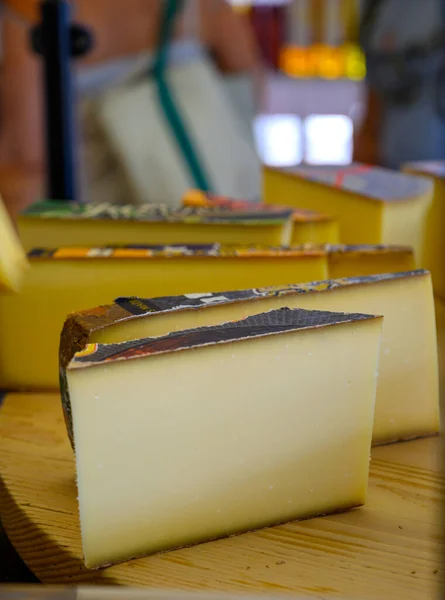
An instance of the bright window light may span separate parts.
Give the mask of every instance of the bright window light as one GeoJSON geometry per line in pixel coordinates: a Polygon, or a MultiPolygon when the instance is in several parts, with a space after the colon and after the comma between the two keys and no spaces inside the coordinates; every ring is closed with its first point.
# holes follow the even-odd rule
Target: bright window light
{"type": "Polygon", "coordinates": [[[301,119],[295,115],[260,115],[255,119],[254,126],[254,131],[259,154],[264,164],[272,166],[292,166],[301,163],[303,155],[302,141],[302,126],[301,119]]]}
{"type": "Polygon", "coordinates": [[[311,115],[305,119],[304,128],[305,163],[315,165],[326,164],[339,165],[351,163],[352,159],[353,145],[353,123],[350,117],[343,115],[311,115]]]}

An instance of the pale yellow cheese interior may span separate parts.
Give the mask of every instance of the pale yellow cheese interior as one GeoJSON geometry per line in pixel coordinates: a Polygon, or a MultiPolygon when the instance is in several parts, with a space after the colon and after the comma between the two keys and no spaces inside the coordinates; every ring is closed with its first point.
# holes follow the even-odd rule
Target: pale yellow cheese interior
{"type": "Polygon", "coordinates": [[[340,240],[338,224],[334,219],[326,219],[328,220],[298,221],[294,221],[293,225],[291,241],[291,245],[297,245],[309,243],[316,244],[338,244],[340,240]]]}
{"type": "Polygon", "coordinates": [[[125,361],[67,372],[73,414],[82,540],[86,566],[92,567],[287,521],[345,509],[365,503],[381,328],[381,318],[327,327],[125,361]]]}
{"type": "Polygon", "coordinates": [[[270,204],[279,204],[314,210],[333,215],[339,222],[341,244],[394,244],[409,245],[414,248],[417,264],[420,264],[425,231],[425,222],[432,199],[430,193],[404,201],[394,201],[388,202],[372,199],[316,182],[306,180],[296,175],[286,174],[275,169],[265,168],[264,173],[264,200],[270,204]]]}
{"type": "Polygon", "coordinates": [[[130,295],[148,297],[196,292],[209,288],[215,291],[306,281],[327,278],[327,261],[324,255],[314,254],[294,257],[236,258],[102,259],[31,259],[31,266],[20,296],[0,295],[0,389],[57,389],[59,385],[58,372],[58,352],[60,332],[68,313],[103,304],[108,304],[116,297],[130,295]]]}
{"type": "Polygon", "coordinates": [[[331,279],[360,276],[375,275],[373,274],[403,272],[415,269],[415,259],[412,251],[388,250],[380,249],[376,248],[375,251],[365,251],[329,252],[328,263],[329,276],[331,279]]]}
{"type": "Polygon", "coordinates": [[[82,246],[91,247],[117,245],[131,245],[210,244],[215,243],[240,245],[247,244],[272,245],[290,245],[293,229],[291,219],[275,223],[250,225],[240,224],[204,224],[133,221],[129,220],[47,219],[22,215],[18,221],[19,234],[27,251],[36,247],[82,246]]]}
{"type": "Polygon", "coordinates": [[[437,332],[438,351],[439,363],[439,378],[440,402],[442,422],[445,416],[445,301],[437,297],[435,299],[436,322],[437,332]]]}
{"type": "MultiPolygon", "coordinates": [[[[216,305],[197,310],[174,311],[158,315],[132,319],[94,333],[90,342],[109,343],[165,334],[170,332],[232,320],[286,306],[337,312],[355,312],[384,315],[384,321],[373,439],[374,444],[438,433],[439,427],[438,370],[433,293],[429,274],[425,274],[364,285],[347,286],[325,291],[313,291],[246,302],[216,305]]],[[[340,349],[331,357],[335,365],[344,359],[340,349]]]]}
{"type": "Polygon", "coordinates": [[[0,197],[0,292],[6,290],[18,292],[21,287],[26,270],[28,265],[25,254],[11,220],[0,197]]]}

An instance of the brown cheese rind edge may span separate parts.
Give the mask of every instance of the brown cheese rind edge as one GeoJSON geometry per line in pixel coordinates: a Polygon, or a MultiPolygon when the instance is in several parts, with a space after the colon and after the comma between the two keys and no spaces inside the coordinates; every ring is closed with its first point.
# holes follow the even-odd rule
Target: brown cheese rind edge
{"type": "Polygon", "coordinates": [[[61,332],[59,352],[59,380],[63,412],[66,426],[71,444],[74,450],[73,428],[72,423],[71,406],[69,396],[66,374],[66,367],[75,354],[83,349],[86,345],[92,333],[122,321],[128,319],[130,315],[126,310],[115,304],[111,304],[90,309],[81,312],[68,315],[61,332]]]}

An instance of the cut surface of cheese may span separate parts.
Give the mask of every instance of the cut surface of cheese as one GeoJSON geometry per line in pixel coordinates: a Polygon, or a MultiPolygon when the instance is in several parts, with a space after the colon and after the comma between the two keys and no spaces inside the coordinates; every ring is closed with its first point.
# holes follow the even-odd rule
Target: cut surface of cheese
{"type": "Polygon", "coordinates": [[[73,424],[76,459],[80,518],[85,565],[91,568],[285,522],[343,510],[364,504],[366,495],[382,318],[366,315],[283,309],[214,327],[178,332],[165,337],[108,345],[90,345],[68,365],[64,401],[70,404],[66,419],[73,424]],[[332,360],[341,346],[343,360],[334,364],[332,360]]]}
{"type": "Polygon", "coordinates": [[[175,297],[145,299],[135,298],[118,298],[113,305],[99,307],[70,316],[66,322],[61,337],[60,357],[62,366],[68,364],[74,354],[90,343],[117,343],[150,336],[161,336],[171,332],[199,326],[207,326],[283,307],[333,311],[360,312],[384,315],[384,320],[373,438],[373,443],[377,444],[437,434],[439,429],[438,367],[433,297],[430,274],[423,270],[411,272],[317,282],[297,285],[212,294],[206,293],[175,297]]]}
{"type": "Polygon", "coordinates": [[[432,205],[428,214],[425,237],[422,256],[422,266],[430,270],[432,275],[435,294],[445,301],[445,161],[434,161],[430,162],[419,162],[409,163],[404,166],[404,171],[430,176],[434,184],[434,192],[432,205]]]}
{"type": "Polygon", "coordinates": [[[130,205],[65,203],[50,201],[34,204],[18,218],[19,233],[24,245],[27,250],[38,247],[81,246],[112,246],[134,244],[209,244],[213,243],[238,244],[287,245],[291,242],[292,232],[291,210],[286,206],[273,212],[267,211],[251,210],[246,208],[234,210],[222,206],[202,208],[186,207],[178,209],[149,204],[136,206],[130,205]]]}
{"type": "Polygon", "coordinates": [[[0,295],[0,389],[58,389],[58,351],[60,332],[67,314],[91,306],[108,303],[118,296],[125,295],[155,296],[199,292],[203,289],[222,290],[322,279],[327,277],[327,265],[326,254],[320,250],[292,249],[223,248],[216,245],[206,246],[195,245],[163,248],[130,248],[110,249],[63,248],[56,250],[37,250],[29,253],[31,266],[20,296],[0,295]]]}
{"type": "MultiPolygon", "coordinates": [[[[294,208],[291,216],[293,224],[292,231],[291,244],[296,245],[308,243],[317,244],[338,244],[340,241],[338,223],[331,215],[324,214],[313,211],[298,208],[294,208]]],[[[233,210],[255,210],[262,212],[281,210],[285,210],[286,208],[275,205],[260,203],[255,203],[243,200],[237,200],[230,198],[205,193],[199,190],[189,190],[184,196],[182,200],[183,205],[193,207],[226,207],[233,210]]]]}
{"type": "Polygon", "coordinates": [[[439,379],[440,401],[442,423],[445,416],[445,301],[436,296],[435,299],[435,307],[438,349],[439,367],[439,379]]]}
{"type": "Polygon", "coordinates": [[[416,259],[419,263],[424,240],[426,219],[432,201],[433,183],[427,178],[354,163],[351,167],[296,167],[281,169],[266,167],[264,171],[264,198],[267,203],[299,207],[331,214],[338,221],[340,229],[340,242],[348,244],[399,244],[412,246],[415,251],[416,259]]]}
{"type": "Polygon", "coordinates": [[[413,250],[411,247],[393,245],[326,245],[322,248],[328,255],[328,264],[329,278],[334,279],[348,277],[362,276],[386,273],[393,273],[413,270],[416,263],[413,250]]]}
{"type": "Polygon", "coordinates": [[[21,288],[28,265],[25,253],[14,227],[1,198],[0,199],[0,293],[5,290],[17,292],[21,288]]]}

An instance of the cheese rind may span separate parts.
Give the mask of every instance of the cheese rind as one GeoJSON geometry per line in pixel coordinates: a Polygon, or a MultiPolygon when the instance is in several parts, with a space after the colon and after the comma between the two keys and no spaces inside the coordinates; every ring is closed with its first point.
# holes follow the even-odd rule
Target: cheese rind
{"type": "Polygon", "coordinates": [[[363,504],[366,496],[380,334],[382,319],[366,315],[328,315],[324,312],[281,310],[227,325],[173,334],[165,338],[108,347],[97,346],[91,355],[74,358],[67,373],[74,429],[81,529],[85,564],[90,568],[284,522],[342,510],[363,504]],[[344,360],[334,367],[331,359],[341,346],[344,360]],[[92,362],[98,354],[103,360],[92,362]]]}
{"type": "Polygon", "coordinates": [[[19,239],[16,233],[12,222],[0,197],[0,290],[19,291],[22,285],[24,277],[28,267],[26,256],[19,239]]]}
{"type": "Polygon", "coordinates": [[[46,201],[33,205],[20,216],[18,222],[20,236],[27,250],[43,246],[113,246],[131,244],[242,244],[284,245],[291,243],[292,230],[291,209],[285,207],[272,212],[255,210],[246,207],[242,210],[230,210],[223,206],[200,208],[186,207],[178,209],[149,204],[136,206],[128,205],[65,203],[46,201]]]}
{"type": "Polygon", "coordinates": [[[420,266],[421,255],[425,234],[425,223],[432,201],[433,187],[431,182],[426,178],[365,165],[355,164],[349,167],[295,167],[286,169],[264,168],[264,198],[267,203],[300,207],[332,214],[339,222],[341,243],[350,244],[398,244],[409,245],[414,248],[417,262],[420,266]]]}
{"type": "Polygon", "coordinates": [[[423,270],[409,272],[315,282],[304,284],[212,294],[208,293],[166,298],[118,298],[113,305],[100,307],[71,316],[67,319],[61,335],[60,360],[63,367],[67,365],[75,353],[90,343],[113,343],[151,336],[158,336],[196,326],[207,326],[282,307],[383,314],[384,321],[373,439],[374,444],[437,434],[439,429],[438,368],[433,296],[430,274],[423,270]]]}

